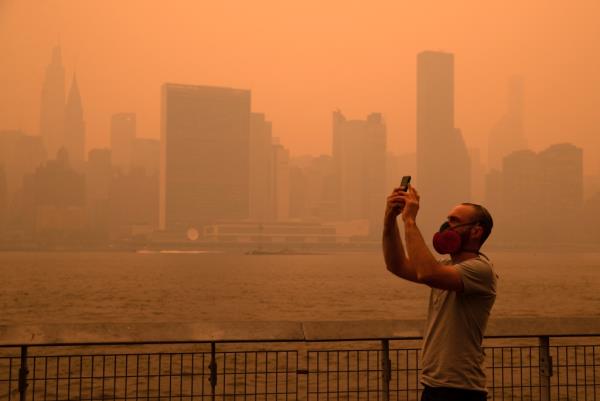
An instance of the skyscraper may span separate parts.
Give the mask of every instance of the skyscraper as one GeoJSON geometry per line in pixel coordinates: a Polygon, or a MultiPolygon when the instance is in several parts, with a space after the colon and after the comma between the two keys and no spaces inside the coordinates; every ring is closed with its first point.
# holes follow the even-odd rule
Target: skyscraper
{"type": "Polygon", "coordinates": [[[501,222],[505,220],[505,212],[503,206],[503,195],[502,186],[503,176],[502,172],[496,169],[491,169],[485,174],[484,183],[484,197],[483,201],[485,206],[492,215],[494,220],[499,223],[494,229],[495,233],[490,239],[491,241],[495,240],[501,236],[502,228],[501,222]]]}
{"type": "Polygon", "coordinates": [[[1,234],[7,222],[8,202],[8,195],[6,183],[6,177],[4,165],[0,163],[0,234],[1,234]]]}
{"type": "Polygon", "coordinates": [[[502,159],[513,151],[527,149],[527,142],[523,131],[523,80],[519,77],[513,77],[509,80],[508,87],[508,92],[507,111],[493,127],[489,135],[488,148],[488,165],[492,168],[500,169],[502,163],[502,159]]]}
{"type": "Polygon", "coordinates": [[[505,217],[504,221],[497,221],[498,233],[501,239],[512,242],[523,243],[539,239],[543,231],[541,224],[542,214],[539,209],[543,201],[540,189],[543,175],[538,155],[531,150],[527,149],[513,152],[503,158],[501,182],[501,205],[502,209],[501,216],[505,217]]]}
{"type": "Polygon", "coordinates": [[[371,224],[371,234],[379,234],[379,225],[385,203],[386,167],[386,126],[380,113],[371,113],[366,120],[347,120],[341,112],[337,111],[333,113],[333,157],[336,168],[337,180],[337,187],[339,191],[339,201],[342,220],[368,219],[371,224]]]}
{"type": "Polygon", "coordinates": [[[469,148],[468,150],[470,159],[471,171],[471,198],[472,202],[479,203],[483,203],[485,196],[485,182],[486,168],[481,158],[481,152],[479,148],[469,148]]]}
{"type": "Polygon", "coordinates": [[[100,200],[105,201],[108,197],[109,188],[112,176],[111,153],[110,149],[93,149],[89,151],[86,173],[86,199],[88,204],[92,204],[96,201],[100,200]]]}
{"type": "Polygon", "coordinates": [[[290,215],[290,161],[289,150],[280,144],[278,140],[275,140],[272,146],[273,157],[272,158],[273,162],[272,185],[272,193],[273,199],[272,204],[274,205],[275,217],[276,221],[285,221],[289,219],[290,215]]]}
{"type": "Polygon", "coordinates": [[[192,226],[201,226],[217,220],[237,220],[247,218],[249,213],[249,140],[251,91],[218,87],[165,84],[162,88],[162,107],[160,173],[160,228],[165,229],[186,229],[192,226]]]}
{"type": "Polygon", "coordinates": [[[583,205],[583,150],[570,143],[553,144],[537,154],[531,150],[523,150],[515,151],[503,158],[502,183],[502,215],[507,218],[498,225],[510,234],[504,236],[509,240],[525,243],[534,243],[543,244],[575,241],[579,239],[583,205]]]}
{"type": "Polygon", "coordinates": [[[76,170],[82,171],[85,158],[85,125],[83,117],[83,111],[80,93],[76,77],[74,74],[71,87],[68,96],[65,111],[65,131],[64,144],[67,150],[71,164],[76,170]]]}
{"type": "Polygon", "coordinates": [[[86,201],[87,217],[90,230],[95,234],[98,239],[108,237],[109,227],[109,190],[111,185],[112,177],[111,150],[107,149],[93,149],[89,151],[86,166],[86,173],[85,177],[86,183],[86,201]]]}
{"type": "Polygon", "coordinates": [[[398,155],[388,152],[386,159],[386,195],[390,193],[393,189],[398,187],[401,181],[402,176],[407,175],[414,177],[416,176],[416,153],[413,152],[409,153],[403,153],[398,155]]]}
{"type": "Polygon", "coordinates": [[[85,176],[77,172],[70,166],[68,153],[65,148],[61,148],[57,153],[56,159],[46,162],[43,166],[39,166],[34,173],[26,177],[24,184],[25,188],[24,192],[32,195],[32,203],[33,209],[28,212],[34,216],[35,231],[40,235],[56,238],[57,232],[78,231],[82,230],[85,224],[84,206],[85,202],[85,176]]]}
{"type": "Polygon", "coordinates": [[[249,184],[250,198],[249,202],[250,218],[257,221],[271,221],[275,219],[275,212],[273,192],[273,165],[272,128],[271,122],[266,120],[264,114],[260,113],[251,113],[249,149],[249,184]]]}
{"type": "Polygon", "coordinates": [[[303,156],[290,159],[290,218],[295,219],[324,222],[327,221],[339,221],[339,207],[335,197],[335,187],[336,175],[334,174],[333,159],[331,155],[321,155],[319,156],[303,156]]]}
{"type": "Polygon", "coordinates": [[[56,158],[57,152],[64,144],[65,108],[65,71],[62,64],[61,51],[60,47],[54,47],[51,62],[47,67],[44,81],[42,89],[40,115],[40,134],[44,141],[49,159],[56,158]]]}
{"type": "Polygon", "coordinates": [[[468,151],[460,131],[454,126],[454,54],[448,53],[427,51],[418,54],[417,61],[417,175],[414,185],[419,190],[422,200],[420,211],[421,229],[429,236],[444,220],[449,210],[456,204],[470,200],[470,164],[468,151]]]}
{"type": "Polygon", "coordinates": [[[6,181],[6,190],[9,201],[14,194],[22,189],[23,179],[27,174],[32,174],[40,165],[46,161],[46,153],[43,141],[39,136],[28,135],[21,131],[0,131],[0,163],[5,167],[6,181]]]}
{"type": "Polygon", "coordinates": [[[136,113],[117,113],[112,116],[111,121],[110,143],[113,167],[114,165],[124,173],[128,172],[131,166],[134,141],[136,137],[136,113]]]}
{"type": "Polygon", "coordinates": [[[538,154],[540,167],[543,174],[539,186],[542,203],[538,205],[538,211],[542,213],[542,220],[547,233],[553,233],[556,239],[566,242],[575,239],[579,232],[581,213],[583,206],[583,149],[569,143],[562,143],[552,145],[538,154]]]}

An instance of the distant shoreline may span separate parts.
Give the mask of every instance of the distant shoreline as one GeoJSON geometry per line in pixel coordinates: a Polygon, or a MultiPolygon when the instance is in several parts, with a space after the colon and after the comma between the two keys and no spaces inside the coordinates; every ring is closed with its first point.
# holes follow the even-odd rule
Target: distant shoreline
{"type": "MultiPolygon", "coordinates": [[[[33,244],[26,244],[19,246],[12,244],[0,244],[0,252],[90,252],[163,253],[244,253],[249,255],[272,254],[292,255],[333,253],[380,252],[381,245],[375,242],[364,243],[328,244],[272,244],[260,247],[255,244],[247,243],[192,243],[170,244],[131,244],[115,243],[107,245],[92,245],[86,246],[64,245],[49,246],[33,244]]],[[[599,244],[591,243],[583,244],[550,244],[546,245],[534,244],[494,244],[482,249],[483,253],[504,252],[518,252],[575,253],[583,252],[588,253],[595,253],[600,252],[599,244]]]]}

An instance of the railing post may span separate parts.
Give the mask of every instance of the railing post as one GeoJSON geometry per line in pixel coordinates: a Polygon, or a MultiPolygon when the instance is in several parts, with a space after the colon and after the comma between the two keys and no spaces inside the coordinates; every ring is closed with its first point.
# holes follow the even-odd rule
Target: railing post
{"type": "Polygon", "coordinates": [[[382,342],[382,358],[381,362],[382,372],[382,401],[389,401],[389,385],[391,378],[391,361],[389,358],[389,340],[385,338],[382,342]]]}
{"type": "Polygon", "coordinates": [[[541,401],[551,401],[551,377],[553,373],[552,359],[550,354],[549,337],[547,336],[539,336],[539,360],[540,390],[541,401]]]}
{"type": "Polygon", "coordinates": [[[20,401],[26,401],[26,391],[28,386],[27,379],[29,371],[27,361],[27,346],[21,346],[21,361],[19,371],[18,381],[18,385],[19,397],[20,401]]]}
{"type": "Polygon", "coordinates": [[[216,399],[217,372],[216,353],[216,344],[213,342],[211,342],[211,359],[209,365],[209,369],[210,373],[209,380],[211,387],[211,399],[214,400],[216,399]]]}

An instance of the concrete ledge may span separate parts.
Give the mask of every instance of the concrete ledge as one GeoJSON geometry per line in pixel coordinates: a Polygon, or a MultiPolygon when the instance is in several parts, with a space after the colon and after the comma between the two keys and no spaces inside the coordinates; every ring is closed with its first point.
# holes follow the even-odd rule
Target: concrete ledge
{"type": "MultiPolygon", "coordinates": [[[[117,323],[25,325],[21,326],[13,325],[0,326],[0,346],[5,347],[19,346],[129,344],[235,342],[291,342],[338,341],[348,340],[415,339],[421,338],[424,325],[423,320],[366,320],[364,321],[324,321],[300,322],[278,321],[258,321],[175,323],[137,323],[127,324],[117,323]]],[[[503,318],[490,320],[486,338],[531,337],[547,336],[552,337],[585,336],[600,336],[600,318],[503,318]]]]}
{"type": "Polygon", "coordinates": [[[353,340],[388,339],[417,339],[422,337],[425,322],[422,320],[367,320],[363,321],[329,321],[303,322],[305,341],[320,341],[353,340]]]}

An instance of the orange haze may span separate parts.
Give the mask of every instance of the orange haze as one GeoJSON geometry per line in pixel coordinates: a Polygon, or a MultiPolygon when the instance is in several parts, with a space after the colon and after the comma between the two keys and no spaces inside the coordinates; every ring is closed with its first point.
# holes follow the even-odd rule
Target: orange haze
{"type": "Polygon", "coordinates": [[[274,125],[274,135],[295,154],[331,152],[331,112],[339,107],[350,118],[363,118],[371,111],[383,112],[388,124],[388,146],[395,154],[415,150],[415,97],[416,53],[425,50],[443,50],[456,54],[456,125],[461,128],[469,147],[480,147],[486,155],[488,131],[505,110],[506,83],[510,75],[522,75],[525,82],[525,133],[532,148],[537,151],[552,143],[569,141],[584,148],[586,174],[598,173],[600,150],[600,1],[596,0],[552,1],[530,0],[477,1],[321,0],[192,0],[167,2],[131,0],[0,0],[0,129],[20,128],[38,135],[40,92],[44,73],[53,46],[60,42],[68,83],[76,70],[82,95],[88,136],[87,149],[108,145],[110,115],[117,112],[138,112],[138,135],[157,138],[159,130],[159,86],[165,82],[227,86],[252,90],[253,111],[265,112],[274,125]]]}

